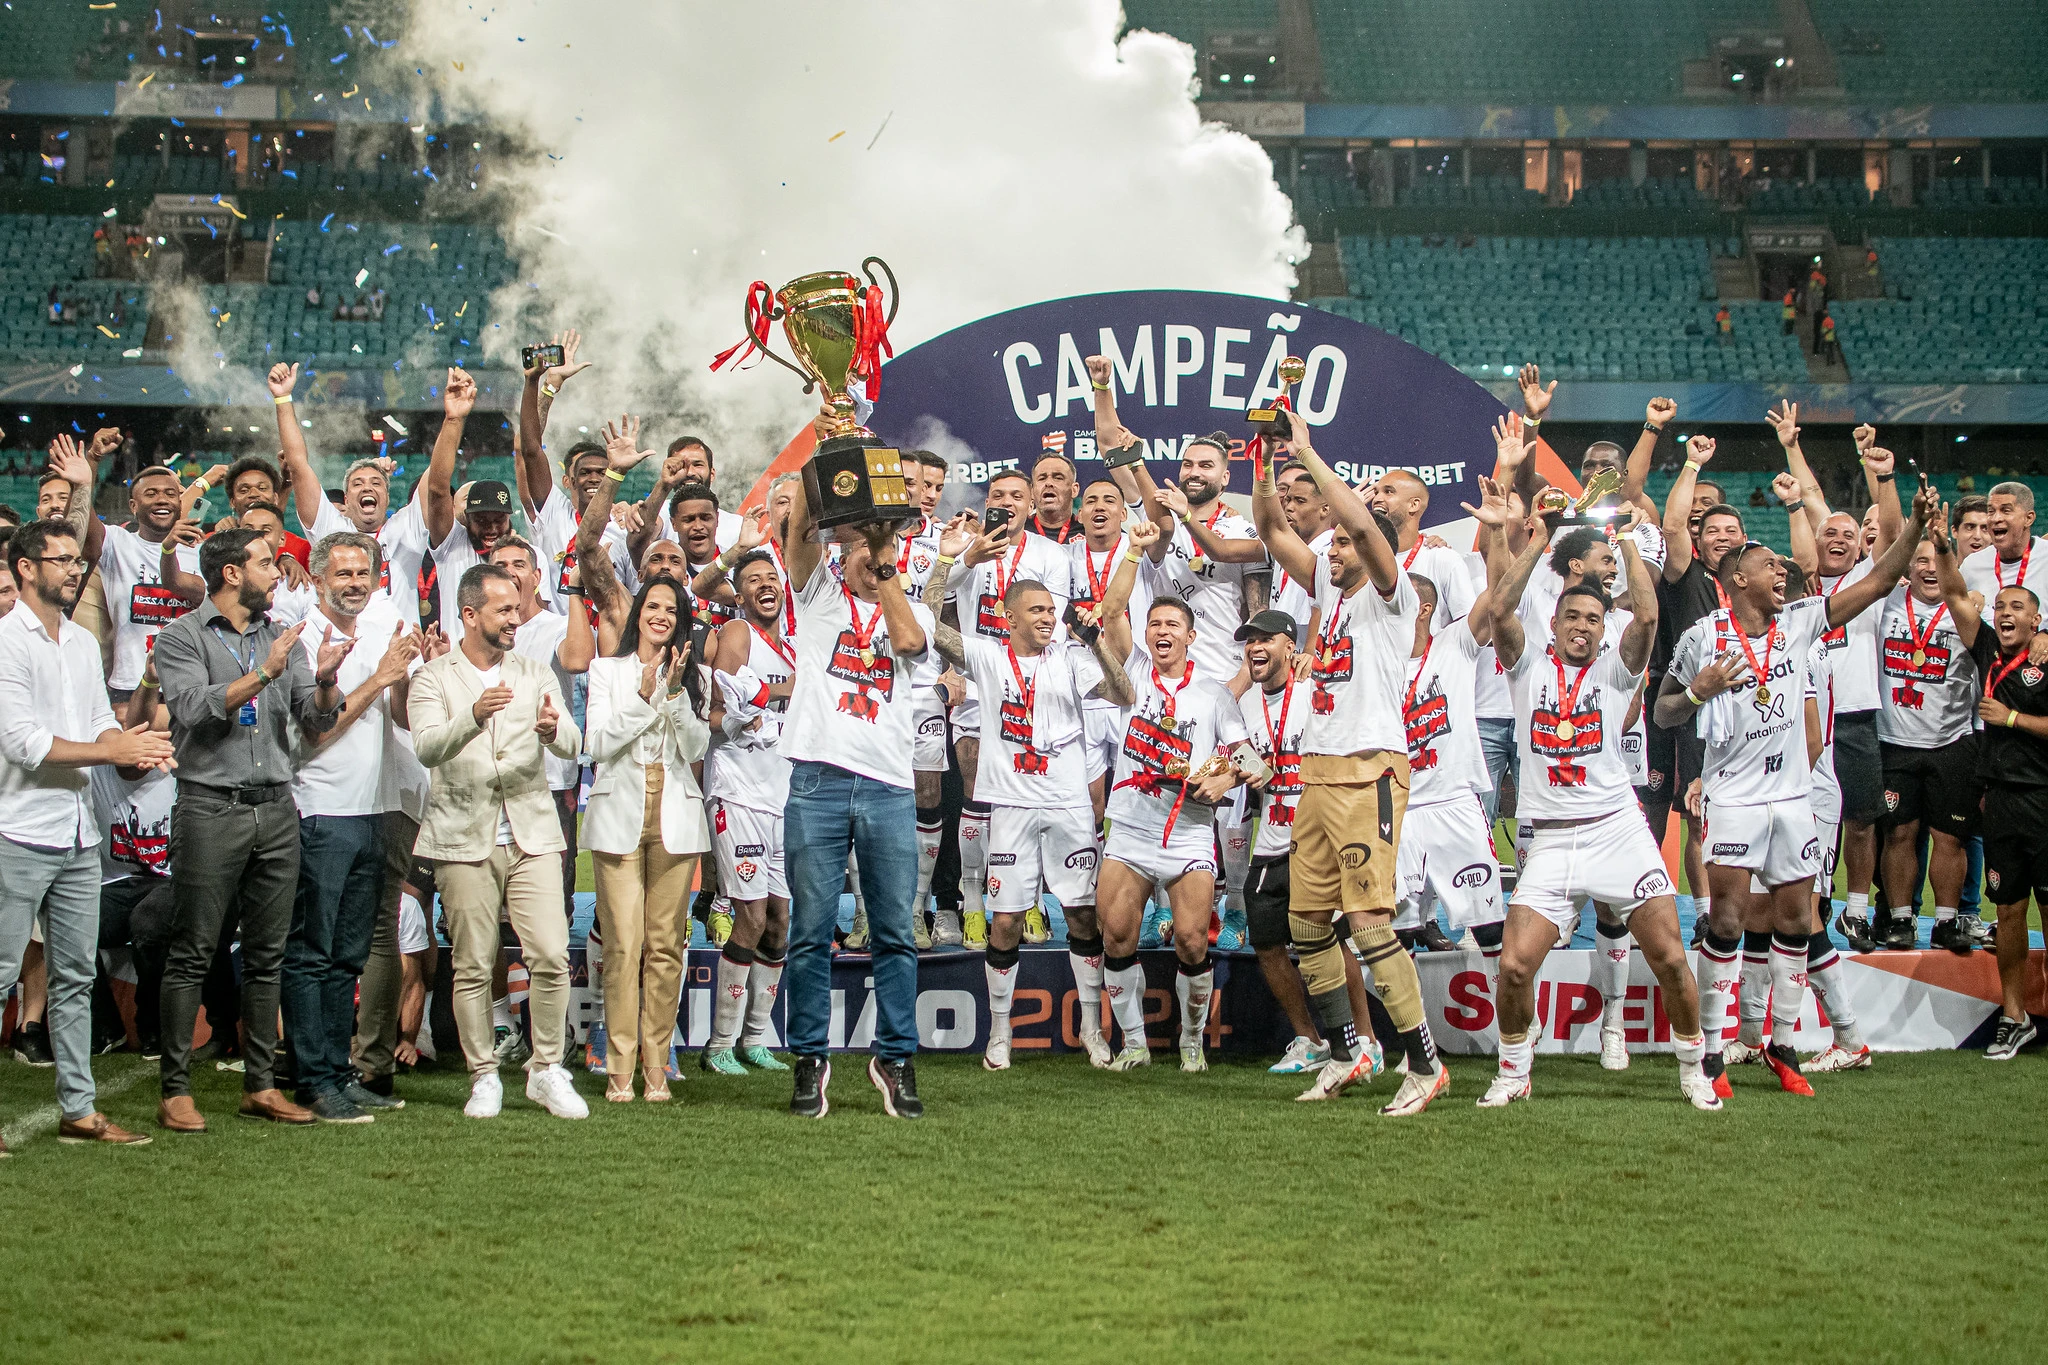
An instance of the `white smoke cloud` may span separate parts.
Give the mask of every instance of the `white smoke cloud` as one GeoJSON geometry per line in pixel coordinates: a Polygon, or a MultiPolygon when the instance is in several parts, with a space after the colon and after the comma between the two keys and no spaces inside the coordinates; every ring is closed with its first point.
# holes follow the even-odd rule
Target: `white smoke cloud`
{"type": "MultiPolygon", "coordinates": [[[[1048,298],[1111,289],[1182,287],[1286,297],[1306,247],[1262,148],[1245,136],[1202,122],[1191,96],[1193,52],[1181,41],[1145,32],[1122,37],[1117,0],[893,0],[885,6],[814,0],[713,4],[693,0],[511,0],[495,4],[416,6],[402,55],[435,80],[448,114],[519,134],[537,151],[530,163],[494,168],[515,187],[512,236],[526,277],[498,303],[501,317],[521,302],[535,321],[581,328],[596,369],[566,390],[553,427],[558,433],[624,408],[679,415],[719,444],[727,477],[760,467],[816,407],[781,368],[711,375],[709,358],[741,337],[744,289],[882,256],[902,280],[903,304],[891,337],[899,349],[995,311],[1048,298]]],[[[518,338],[496,334],[497,360],[512,359],[518,338]]]]}

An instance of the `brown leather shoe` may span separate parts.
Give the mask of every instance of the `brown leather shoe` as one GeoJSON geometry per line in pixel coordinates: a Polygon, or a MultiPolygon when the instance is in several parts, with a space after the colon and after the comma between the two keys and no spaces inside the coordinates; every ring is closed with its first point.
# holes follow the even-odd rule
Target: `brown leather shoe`
{"type": "Polygon", "coordinates": [[[308,1109],[287,1100],[279,1090],[274,1088],[261,1091],[245,1093],[240,1101],[239,1112],[240,1116],[293,1125],[310,1125],[316,1122],[314,1114],[308,1109]]]}
{"type": "Polygon", "coordinates": [[[132,1133],[113,1124],[102,1114],[96,1112],[80,1120],[63,1120],[59,1126],[57,1140],[65,1144],[105,1143],[117,1145],[148,1145],[152,1140],[149,1136],[132,1133]]]}
{"type": "Polygon", "coordinates": [[[162,1128],[177,1133],[205,1133],[206,1123],[190,1096],[186,1095],[167,1096],[160,1102],[157,1121],[162,1128]]]}

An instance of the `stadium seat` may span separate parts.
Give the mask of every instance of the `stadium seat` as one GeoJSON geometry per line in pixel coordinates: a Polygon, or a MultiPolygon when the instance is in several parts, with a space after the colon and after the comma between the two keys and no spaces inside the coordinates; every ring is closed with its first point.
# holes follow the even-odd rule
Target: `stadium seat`
{"type": "Polygon", "coordinates": [[[1886,298],[1836,301],[1831,306],[1846,363],[1854,379],[1879,383],[1943,383],[2048,382],[2048,239],[1954,238],[1875,238],[1886,289],[1886,298]]]}

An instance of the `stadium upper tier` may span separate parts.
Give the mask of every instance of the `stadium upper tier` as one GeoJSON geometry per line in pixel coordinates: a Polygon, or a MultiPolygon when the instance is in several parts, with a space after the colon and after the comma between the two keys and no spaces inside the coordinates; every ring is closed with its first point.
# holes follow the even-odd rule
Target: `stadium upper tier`
{"type": "Polygon", "coordinates": [[[2048,6],[2028,0],[1806,0],[1814,22],[1834,55],[1839,83],[1852,98],[1961,102],[2033,101],[2048,98],[2048,6]]]}
{"type": "Polygon", "coordinates": [[[1522,361],[1534,360],[1559,379],[1803,382],[1809,374],[1797,337],[1782,335],[1775,306],[1758,300],[1728,303],[1733,331],[1724,339],[1717,328],[1714,272],[1705,239],[1476,238],[1463,247],[1451,240],[1433,246],[1417,236],[1382,239],[1347,237],[1337,243],[1350,295],[1313,303],[1399,335],[1477,377],[1499,376],[1522,361]]]}
{"type": "MultiPolygon", "coordinates": [[[[16,0],[0,9],[0,75],[52,79],[121,79],[132,65],[150,67],[193,60],[185,45],[192,35],[178,21],[185,16],[171,7],[107,5],[103,10],[82,0],[16,0]]],[[[246,66],[236,69],[257,79],[287,79],[326,68],[334,56],[374,45],[367,28],[337,20],[331,0],[265,0],[261,3],[226,3],[210,6],[206,13],[230,20],[239,31],[262,37],[246,66]]]]}
{"type": "Polygon", "coordinates": [[[1839,301],[1831,305],[1846,362],[1856,377],[1864,381],[1929,383],[2048,382],[2048,239],[1947,239],[1898,238],[1876,240],[1886,298],[1839,301]]]}

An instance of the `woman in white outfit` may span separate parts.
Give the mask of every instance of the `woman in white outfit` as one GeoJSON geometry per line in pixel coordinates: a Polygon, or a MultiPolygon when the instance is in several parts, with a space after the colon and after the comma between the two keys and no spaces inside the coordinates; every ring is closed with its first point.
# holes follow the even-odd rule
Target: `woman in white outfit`
{"type": "Polygon", "coordinates": [[[633,604],[615,656],[594,660],[588,674],[587,747],[597,767],[583,822],[583,844],[593,852],[598,920],[605,947],[602,976],[609,1020],[607,1100],[631,1101],[636,1060],[644,1074],[644,1095],[649,1102],[669,1100],[666,1071],[680,993],[690,893],[698,859],[710,846],[696,767],[706,752],[708,737],[703,667],[696,644],[687,642],[691,599],[677,580],[663,575],[644,584],[633,604]]]}

